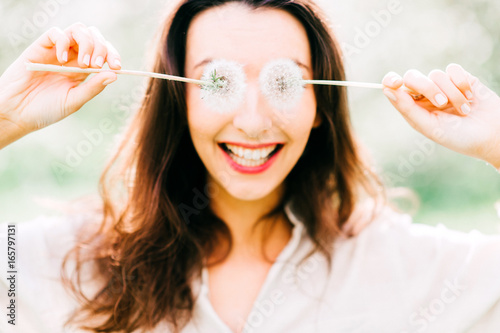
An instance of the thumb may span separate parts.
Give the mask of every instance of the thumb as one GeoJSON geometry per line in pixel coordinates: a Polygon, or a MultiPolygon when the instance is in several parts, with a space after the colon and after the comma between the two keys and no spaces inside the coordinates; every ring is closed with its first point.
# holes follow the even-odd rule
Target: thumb
{"type": "Polygon", "coordinates": [[[82,106],[101,92],[102,92],[107,85],[113,82],[117,79],[117,75],[112,72],[103,72],[97,74],[90,79],[86,82],[81,84],[80,85],[69,90],[67,100],[67,109],[70,112],[66,116],[79,110],[82,106]]]}
{"type": "Polygon", "coordinates": [[[388,88],[384,88],[383,92],[388,98],[392,104],[412,127],[427,137],[432,138],[434,130],[439,127],[439,124],[437,115],[442,113],[439,111],[435,111],[432,113],[428,110],[416,104],[415,100],[410,95],[403,87],[396,90],[388,88]]]}

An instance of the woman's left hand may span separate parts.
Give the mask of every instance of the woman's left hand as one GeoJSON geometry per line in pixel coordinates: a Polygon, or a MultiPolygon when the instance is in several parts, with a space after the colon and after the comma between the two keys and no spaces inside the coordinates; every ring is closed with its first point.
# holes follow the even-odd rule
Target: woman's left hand
{"type": "Polygon", "coordinates": [[[389,73],[383,78],[384,93],[390,101],[408,122],[414,128],[425,136],[446,147],[460,153],[481,159],[491,164],[496,168],[500,169],[500,97],[460,66],[456,64],[451,64],[447,67],[446,72],[435,70],[426,76],[416,70],[410,70],[402,78],[395,73],[389,73]],[[422,96],[414,98],[415,94],[422,96]]]}

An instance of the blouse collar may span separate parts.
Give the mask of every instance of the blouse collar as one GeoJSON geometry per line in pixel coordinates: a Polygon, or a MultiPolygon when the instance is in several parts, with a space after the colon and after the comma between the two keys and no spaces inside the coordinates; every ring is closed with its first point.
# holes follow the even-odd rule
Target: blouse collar
{"type": "MultiPolygon", "coordinates": [[[[285,204],[284,210],[286,215],[293,226],[291,237],[289,241],[277,258],[276,261],[286,260],[295,252],[303,240],[305,236],[305,228],[303,223],[297,216],[293,211],[290,202],[285,204]]],[[[205,266],[204,268],[203,266],[200,280],[198,280],[198,286],[195,282],[195,289],[199,289],[200,293],[205,296],[208,294],[208,272],[205,266]]]]}

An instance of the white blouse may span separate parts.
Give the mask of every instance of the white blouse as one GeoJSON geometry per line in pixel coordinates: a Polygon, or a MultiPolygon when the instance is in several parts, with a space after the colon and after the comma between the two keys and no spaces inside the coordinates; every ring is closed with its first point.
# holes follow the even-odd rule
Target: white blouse
{"type": "MultiPolygon", "coordinates": [[[[449,230],[442,226],[434,227],[412,223],[410,217],[387,210],[363,230],[358,236],[348,239],[339,239],[335,242],[332,265],[329,270],[326,259],[319,253],[314,254],[299,265],[300,261],[314,247],[303,225],[287,206],[287,214],[294,225],[291,239],[272,266],[242,330],[246,333],[307,332],[365,333],[456,332],[481,333],[500,332],[500,235],[483,235],[476,231],[466,233],[449,230]]],[[[65,290],[59,280],[61,261],[75,240],[75,230],[86,218],[43,217],[17,224],[16,237],[16,283],[15,288],[16,326],[8,324],[8,306],[11,298],[7,297],[10,286],[6,255],[7,223],[0,224],[0,293],[1,307],[0,332],[44,333],[65,332],[79,332],[73,328],[64,329],[62,325],[78,304],[65,290]]],[[[202,332],[232,333],[211,306],[208,295],[208,275],[205,269],[201,279],[192,286],[197,296],[192,320],[183,331],[187,333],[202,332]]],[[[168,332],[165,323],[161,323],[153,332],[168,332]]],[[[98,283],[89,279],[88,290],[97,290],[98,283]]]]}

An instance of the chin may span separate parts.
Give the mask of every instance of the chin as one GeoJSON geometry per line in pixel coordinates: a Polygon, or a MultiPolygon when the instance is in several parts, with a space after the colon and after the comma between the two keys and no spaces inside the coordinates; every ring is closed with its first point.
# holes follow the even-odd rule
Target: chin
{"type": "Polygon", "coordinates": [[[269,186],[263,186],[255,182],[250,185],[246,184],[240,184],[243,186],[231,186],[224,189],[230,194],[230,195],[236,199],[243,201],[255,201],[264,199],[268,197],[278,189],[278,185],[272,187],[268,185],[269,186]]]}

